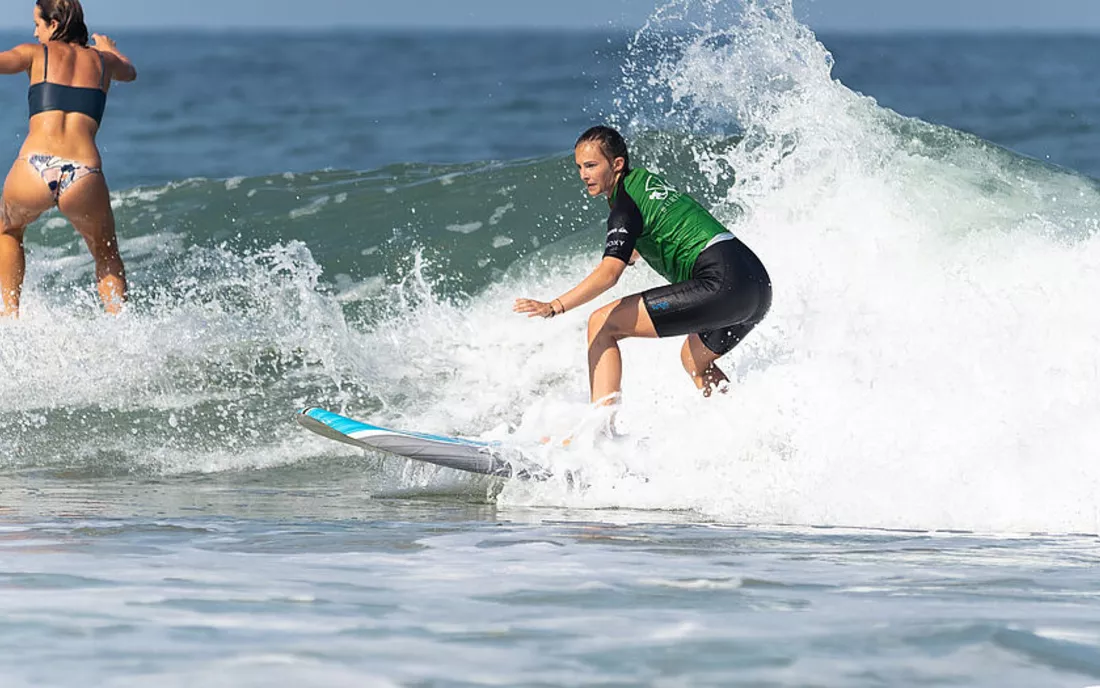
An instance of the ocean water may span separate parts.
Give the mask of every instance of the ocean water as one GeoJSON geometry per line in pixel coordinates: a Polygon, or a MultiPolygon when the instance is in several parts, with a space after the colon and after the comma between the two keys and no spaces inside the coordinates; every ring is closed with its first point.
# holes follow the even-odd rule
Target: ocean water
{"type": "MultiPolygon", "coordinates": [[[[641,32],[123,33],[115,37],[139,67],[139,81],[114,87],[100,138],[134,299],[122,318],[101,315],[92,290],[92,261],[65,221],[49,214],[28,231],[28,274],[22,319],[0,324],[0,624],[3,686],[258,685],[1083,686],[1100,683],[1100,602],[1094,573],[1100,561],[1100,365],[1100,239],[1100,104],[1093,61],[1100,37],[1037,35],[814,35],[783,2],[695,2],[667,4],[641,32]],[[606,208],[582,194],[569,153],[578,132],[602,120],[624,128],[638,162],[663,172],[706,203],[764,259],[775,285],[771,315],[725,362],[735,384],[728,397],[699,399],[679,367],[676,341],[626,342],[623,420],[629,436],[611,447],[582,444],[554,458],[584,469],[589,485],[505,483],[370,455],[304,432],[292,420],[297,409],[317,404],[377,423],[467,436],[522,437],[576,422],[587,397],[583,310],[537,323],[511,313],[514,297],[550,298],[580,280],[598,259],[606,208]]],[[[25,132],[25,80],[0,79],[2,150],[14,158],[25,132]]],[[[639,265],[609,297],[644,289],[660,279],[639,265]]]]}

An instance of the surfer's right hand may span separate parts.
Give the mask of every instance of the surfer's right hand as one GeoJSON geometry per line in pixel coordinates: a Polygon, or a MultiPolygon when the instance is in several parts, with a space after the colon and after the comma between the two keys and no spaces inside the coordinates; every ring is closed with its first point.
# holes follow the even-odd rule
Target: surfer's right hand
{"type": "Polygon", "coordinates": [[[549,318],[557,314],[551,303],[541,302],[536,300],[523,298],[519,298],[514,301],[513,311],[517,313],[526,314],[530,317],[538,317],[549,318]]]}

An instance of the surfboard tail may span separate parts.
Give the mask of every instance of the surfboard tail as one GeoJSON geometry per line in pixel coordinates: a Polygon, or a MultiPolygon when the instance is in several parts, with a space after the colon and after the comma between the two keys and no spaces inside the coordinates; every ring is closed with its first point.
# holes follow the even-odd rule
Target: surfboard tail
{"type": "Polygon", "coordinates": [[[523,456],[519,450],[498,443],[447,436],[397,430],[364,423],[318,407],[303,409],[297,416],[298,423],[307,429],[324,437],[363,449],[377,451],[457,470],[499,477],[526,480],[546,480],[552,475],[549,471],[523,456]]]}

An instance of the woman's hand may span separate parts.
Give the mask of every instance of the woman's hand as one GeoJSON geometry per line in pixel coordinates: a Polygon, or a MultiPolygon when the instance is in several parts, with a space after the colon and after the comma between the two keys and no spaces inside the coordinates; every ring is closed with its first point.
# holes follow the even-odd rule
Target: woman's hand
{"type": "Polygon", "coordinates": [[[111,68],[110,77],[116,81],[131,82],[137,78],[137,72],[130,60],[118,50],[117,46],[111,38],[102,34],[92,34],[93,48],[112,57],[107,63],[111,68]]]}
{"type": "Polygon", "coordinates": [[[117,46],[113,40],[105,35],[96,33],[91,36],[93,43],[91,47],[97,50],[117,54],[118,52],[117,46]]]}
{"type": "Polygon", "coordinates": [[[513,308],[514,312],[525,313],[530,317],[537,317],[549,318],[566,312],[568,303],[568,309],[575,309],[589,302],[615,285],[628,265],[620,259],[615,257],[608,256],[603,258],[598,266],[576,287],[547,303],[525,298],[516,299],[513,308]]]}
{"type": "Polygon", "coordinates": [[[513,308],[514,312],[519,313],[525,313],[530,317],[537,317],[550,318],[557,314],[552,303],[547,303],[525,298],[520,298],[515,300],[513,308]]]}

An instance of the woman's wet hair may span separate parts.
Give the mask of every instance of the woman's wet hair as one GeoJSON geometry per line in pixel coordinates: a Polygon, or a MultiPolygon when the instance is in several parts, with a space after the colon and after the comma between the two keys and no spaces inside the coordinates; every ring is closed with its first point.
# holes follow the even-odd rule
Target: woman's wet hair
{"type": "Polygon", "coordinates": [[[47,23],[56,21],[58,26],[52,35],[51,40],[76,44],[87,47],[89,38],[88,30],[85,23],[83,9],[79,0],[35,0],[43,20],[47,23]]]}
{"type": "Polygon", "coordinates": [[[630,170],[630,160],[626,142],[618,131],[610,127],[599,125],[590,128],[580,135],[576,143],[575,148],[582,143],[595,142],[599,144],[602,151],[610,162],[619,157],[624,159],[624,174],[630,170]]]}

